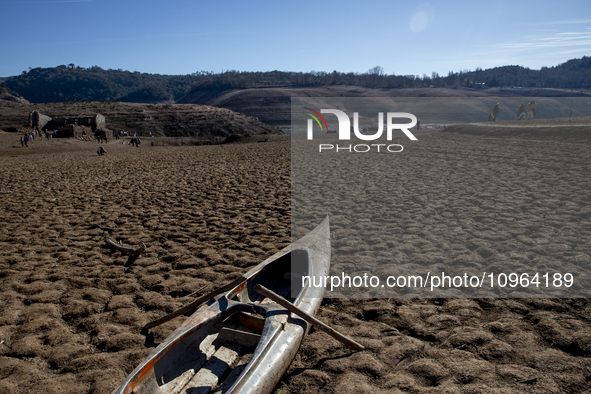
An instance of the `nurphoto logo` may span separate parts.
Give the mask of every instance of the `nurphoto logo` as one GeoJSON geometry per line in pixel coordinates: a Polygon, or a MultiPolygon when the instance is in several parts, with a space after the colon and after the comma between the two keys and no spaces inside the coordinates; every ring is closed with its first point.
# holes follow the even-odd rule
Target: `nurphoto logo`
{"type": "MultiPolygon", "coordinates": [[[[317,123],[321,131],[328,133],[335,133],[335,131],[330,131],[326,121],[322,114],[332,114],[337,117],[338,125],[338,139],[347,141],[351,140],[351,122],[349,117],[345,112],[335,109],[320,109],[320,112],[308,107],[304,108],[309,111],[305,113],[312,118],[307,120],[307,140],[313,140],[313,135],[314,121],[317,123]]],[[[412,142],[418,139],[408,130],[417,125],[417,120],[416,116],[410,113],[402,112],[387,112],[385,126],[387,140],[392,142],[393,130],[401,130],[412,142]],[[395,120],[409,119],[411,123],[395,123],[395,120]]],[[[330,150],[354,152],[358,152],[362,153],[371,151],[373,146],[377,151],[400,152],[404,149],[401,144],[362,144],[342,146],[330,144],[319,144],[319,152],[330,150]],[[384,147],[386,150],[379,150],[384,147]]],[[[382,137],[384,130],[384,112],[378,112],[378,130],[373,134],[364,134],[360,131],[359,124],[359,112],[353,112],[353,132],[356,138],[363,141],[374,141],[382,137]]]]}

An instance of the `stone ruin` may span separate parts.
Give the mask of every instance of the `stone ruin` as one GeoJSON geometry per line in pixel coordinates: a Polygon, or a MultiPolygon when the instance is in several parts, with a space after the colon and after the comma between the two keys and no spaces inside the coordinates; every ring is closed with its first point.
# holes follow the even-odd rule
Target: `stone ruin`
{"type": "Polygon", "coordinates": [[[29,127],[30,127],[37,130],[44,130],[48,129],[46,127],[49,122],[51,122],[52,118],[48,116],[44,115],[37,111],[34,111],[29,114],[29,127]]]}
{"type": "Polygon", "coordinates": [[[42,114],[38,111],[34,111],[29,114],[29,126],[34,129],[39,130],[58,130],[58,136],[69,137],[75,137],[78,131],[82,134],[85,129],[90,128],[91,131],[96,134],[98,130],[106,130],[106,125],[105,118],[102,114],[97,114],[93,116],[71,117],[56,117],[52,118],[42,114]]]}

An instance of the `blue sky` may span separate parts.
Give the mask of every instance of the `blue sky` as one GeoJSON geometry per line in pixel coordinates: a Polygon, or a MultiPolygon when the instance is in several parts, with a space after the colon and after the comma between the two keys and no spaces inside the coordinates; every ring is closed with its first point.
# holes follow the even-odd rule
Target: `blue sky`
{"type": "Polygon", "coordinates": [[[398,75],[438,73],[445,76],[450,71],[471,70],[506,65],[519,65],[535,69],[559,64],[573,58],[591,55],[591,0],[483,1],[433,1],[429,2],[393,1],[216,1],[176,0],[162,1],[140,0],[0,0],[0,77],[19,74],[30,67],[52,67],[69,64],[164,74],[188,74],[202,70],[218,72],[225,70],[258,71],[321,71],[364,72],[375,66],[382,66],[385,73],[398,75]]]}

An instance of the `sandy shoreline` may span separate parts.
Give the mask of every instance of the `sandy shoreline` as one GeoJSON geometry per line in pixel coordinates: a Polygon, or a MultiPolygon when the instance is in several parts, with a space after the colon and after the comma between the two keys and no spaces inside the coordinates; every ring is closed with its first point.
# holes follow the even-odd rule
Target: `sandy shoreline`
{"type": "MultiPolygon", "coordinates": [[[[33,142],[27,155],[12,135],[0,134],[0,198],[0,392],[27,393],[109,393],[150,351],[139,332],[142,325],[191,301],[191,297],[182,298],[202,288],[199,295],[224,284],[289,243],[291,225],[290,140],[216,146],[143,146],[139,148],[109,143],[107,157],[96,156],[97,143],[72,141],[33,142]],[[126,270],[127,257],[104,248],[105,235],[132,246],[147,244],[148,252],[126,270]],[[113,233],[97,228],[96,224],[114,229],[113,233]]],[[[318,317],[368,347],[364,352],[352,353],[327,335],[312,330],[277,389],[276,393],[341,392],[355,393],[408,392],[414,393],[471,392],[535,393],[585,392],[591,379],[591,303],[586,299],[385,299],[353,300],[325,298],[318,317]]],[[[486,194],[503,193],[500,181],[480,171],[500,163],[511,165],[500,149],[486,149],[505,142],[507,137],[475,136],[431,132],[414,152],[452,146],[461,139],[475,153],[471,159],[482,167],[465,166],[453,182],[457,190],[486,189],[486,194]],[[473,181],[480,178],[493,183],[479,186],[473,181]]],[[[565,185],[586,189],[591,168],[588,143],[574,140],[561,149],[533,148],[528,151],[532,172],[542,173],[551,165],[560,176],[560,163],[570,163],[564,171],[565,185]]],[[[405,228],[417,238],[403,252],[414,258],[434,251],[433,238],[445,234],[445,215],[440,223],[424,213],[446,203],[455,204],[451,195],[445,202],[434,195],[421,201],[421,188],[414,190],[413,225],[405,228]]],[[[577,195],[576,199],[557,202],[558,216],[551,219],[565,226],[572,220],[569,211],[581,215],[578,239],[573,239],[564,253],[574,263],[586,266],[589,258],[589,199],[577,195]]],[[[467,210],[457,218],[468,230],[457,234],[456,243],[473,244],[497,253],[495,240],[486,240],[487,219],[473,220],[478,214],[467,210]]],[[[461,158],[444,152],[429,164],[434,178],[445,176],[446,163],[456,162],[461,158]]],[[[178,323],[178,318],[156,329],[156,342],[164,338],[178,323]]],[[[522,152],[529,139],[522,137],[508,152],[513,156],[522,152]]],[[[537,256],[526,254],[512,257],[529,265],[537,256]]],[[[547,207],[526,199],[523,205],[546,212],[547,207]]],[[[335,227],[345,228],[343,219],[335,215],[330,220],[335,227]]],[[[514,186],[524,178],[503,179],[503,186],[514,186]]],[[[511,213],[518,221],[526,208],[511,213]]],[[[336,257],[336,267],[347,262],[336,257]]]]}

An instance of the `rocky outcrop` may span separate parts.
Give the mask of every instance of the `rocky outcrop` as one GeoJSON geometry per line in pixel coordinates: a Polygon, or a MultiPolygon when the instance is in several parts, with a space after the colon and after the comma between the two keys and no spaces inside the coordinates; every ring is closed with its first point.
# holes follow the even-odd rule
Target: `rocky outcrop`
{"type": "Polygon", "coordinates": [[[25,104],[29,104],[30,103],[17,93],[8,88],[8,87],[4,85],[0,85],[0,100],[13,102],[25,104]]]}

